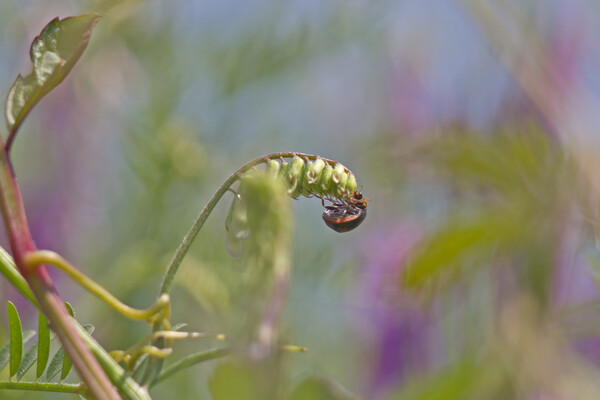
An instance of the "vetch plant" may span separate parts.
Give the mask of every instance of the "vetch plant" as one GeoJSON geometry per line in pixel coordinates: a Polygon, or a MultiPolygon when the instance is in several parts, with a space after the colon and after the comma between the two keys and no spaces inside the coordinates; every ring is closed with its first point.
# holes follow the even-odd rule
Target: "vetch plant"
{"type": "Polygon", "coordinates": [[[0,350],[0,370],[9,366],[8,380],[0,383],[0,388],[74,393],[94,399],[150,399],[148,389],[183,369],[201,362],[236,354],[243,360],[236,364],[224,364],[217,368],[209,387],[214,399],[246,398],[267,399],[271,398],[306,399],[316,393],[336,399],[347,397],[327,382],[319,380],[307,380],[286,396],[286,390],[277,379],[282,351],[303,351],[307,349],[281,342],[278,329],[291,269],[292,224],[289,198],[312,197],[320,198],[325,208],[322,219],[337,232],[346,232],[358,226],[366,216],[366,200],[358,190],[355,175],[340,163],[313,155],[289,152],[273,153],[248,162],[231,175],[216,192],[194,222],[170,261],[156,300],[147,309],[137,309],[126,305],[56,252],[37,249],[30,231],[20,191],[10,159],[10,151],[22,122],[37,103],[66,77],[86,48],[93,28],[100,18],[96,14],[52,20],[33,41],[30,53],[34,70],[25,77],[19,75],[8,94],[5,109],[8,134],[0,152],[0,203],[12,255],[0,247],[0,271],[18,291],[39,310],[36,344],[26,350],[24,346],[35,335],[35,331],[23,331],[17,309],[10,301],[7,306],[9,323],[10,343],[0,350]],[[254,273],[245,280],[249,295],[248,316],[242,337],[231,340],[224,335],[182,331],[186,324],[172,325],[170,291],[179,266],[201,228],[221,198],[228,192],[234,192],[234,197],[225,224],[227,246],[232,255],[244,255],[245,266],[254,273]],[[89,292],[126,317],[147,322],[153,330],[128,349],[108,351],[92,338],[93,325],[80,325],[71,306],[61,300],[48,273],[48,266],[59,269],[89,292]],[[165,367],[164,360],[171,354],[174,339],[206,338],[227,341],[226,345],[187,356],[165,367]],[[83,382],[74,384],[64,382],[73,366],[83,382]],[[55,336],[61,343],[59,350],[50,359],[50,345],[55,336]],[[35,378],[29,381],[23,379],[35,363],[35,378]],[[235,385],[236,380],[250,378],[246,386],[235,385]]]}

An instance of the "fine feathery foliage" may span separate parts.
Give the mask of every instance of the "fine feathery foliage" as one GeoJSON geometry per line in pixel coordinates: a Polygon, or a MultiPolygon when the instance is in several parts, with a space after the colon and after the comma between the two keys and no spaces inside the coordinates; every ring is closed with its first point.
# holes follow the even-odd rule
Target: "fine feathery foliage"
{"type": "MultiPolygon", "coordinates": [[[[469,196],[458,204],[469,204],[469,207],[458,208],[429,235],[412,254],[402,276],[402,285],[418,288],[431,284],[445,284],[453,282],[463,273],[491,264],[503,257],[538,257],[548,252],[537,252],[550,238],[554,221],[547,215],[560,215],[562,193],[573,190],[573,170],[561,149],[534,126],[530,126],[523,132],[501,131],[492,137],[485,138],[473,133],[459,133],[439,139],[417,152],[421,156],[433,166],[435,172],[455,183],[455,191],[459,196],[463,193],[469,196]]],[[[536,274],[541,271],[531,271],[536,274]]]]}

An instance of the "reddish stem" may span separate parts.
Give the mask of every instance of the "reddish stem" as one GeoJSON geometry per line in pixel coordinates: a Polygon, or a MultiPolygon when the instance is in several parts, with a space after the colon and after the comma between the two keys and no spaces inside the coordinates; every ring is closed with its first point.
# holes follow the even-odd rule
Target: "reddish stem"
{"type": "Polygon", "coordinates": [[[2,150],[0,154],[0,205],[14,259],[18,269],[30,286],[44,313],[50,322],[52,328],[56,333],[81,378],[86,384],[93,397],[97,399],[120,399],[120,396],[75,328],[63,302],[57,294],[46,267],[43,265],[32,268],[23,263],[24,256],[28,253],[36,250],[29,228],[21,195],[8,154],[4,146],[0,146],[2,150]]]}

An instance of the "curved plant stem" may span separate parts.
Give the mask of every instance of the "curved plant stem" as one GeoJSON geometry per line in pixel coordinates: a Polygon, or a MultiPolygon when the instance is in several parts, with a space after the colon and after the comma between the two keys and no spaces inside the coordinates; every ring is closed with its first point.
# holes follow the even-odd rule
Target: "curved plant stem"
{"type": "MultiPolygon", "coordinates": [[[[245,164],[232,174],[218,189],[197,217],[192,226],[181,242],[170,262],[168,267],[160,289],[160,294],[169,293],[176,273],[184,257],[187,253],[191,245],[208,217],[224,194],[228,191],[231,186],[247,172],[256,166],[274,159],[292,158],[296,156],[309,160],[315,160],[319,158],[331,166],[338,164],[336,161],[309,154],[292,152],[279,152],[266,155],[255,159],[245,164]]],[[[346,167],[345,172],[351,172],[346,167]]]]}
{"type": "Polygon", "coordinates": [[[0,273],[5,276],[14,287],[28,300],[36,307],[39,309],[39,305],[34,295],[26,281],[17,269],[11,256],[5,249],[0,246],[0,273]]]}
{"type": "Polygon", "coordinates": [[[152,382],[151,387],[157,384],[179,371],[196,364],[207,361],[224,357],[230,354],[231,349],[227,347],[219,348],[213,349],[190,355],[170,365],[161,372],[156,379],[152,382]]]}
{"type": "Polygon", "coordinates": [[[123,303],[103,287],[88,277],[58,254],[54,252],[46,250],[39,250],[25,254],[23,260],[24,267],[29,269],[33,269],[42,264],[49,264],[57,267],[67,274],[76,282],[123,315],[131,319],[157,321],[161,319],[169,320],[170,314],[169,309],[170,299],[168,294],[162,294],[152,306],[146,309],[137,309],[129,306],[123,303]]]}

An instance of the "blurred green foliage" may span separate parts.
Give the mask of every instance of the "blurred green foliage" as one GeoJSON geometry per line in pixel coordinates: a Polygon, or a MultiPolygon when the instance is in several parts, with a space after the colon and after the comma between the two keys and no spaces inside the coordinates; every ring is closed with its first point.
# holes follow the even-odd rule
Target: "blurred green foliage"
{"type": "Polygon", "coordinates": [[[554,248],[567,209],[578,201],[573,169],[560,146],[535,126],[505,128],[489,137],[473,132],[451,132],[416,152],[434,171],[453,185],[455,209],[448,212],[448,218],[421,243],[421,248],[412,255],[403,277],[403,282],[410,286],[420,286],[444,277],[449,279],[460,277],[460,273],[476,268],[502,263],[515,266],[521,282],[540,296],[540,300],[547,302],[551,283],[553,256],[547,249],[554,248]]]}

